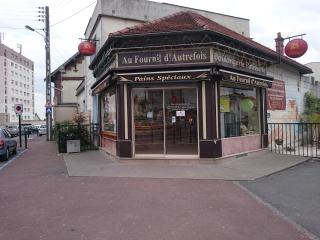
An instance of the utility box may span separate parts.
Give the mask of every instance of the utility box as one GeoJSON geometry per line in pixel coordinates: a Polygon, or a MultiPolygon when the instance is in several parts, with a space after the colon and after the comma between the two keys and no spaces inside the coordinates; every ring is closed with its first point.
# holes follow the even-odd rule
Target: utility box
{"type": "Polygon", "coordinates": [[[67,140],[67,153],[76,153],[80,152],[80,140],[67,140]]]}

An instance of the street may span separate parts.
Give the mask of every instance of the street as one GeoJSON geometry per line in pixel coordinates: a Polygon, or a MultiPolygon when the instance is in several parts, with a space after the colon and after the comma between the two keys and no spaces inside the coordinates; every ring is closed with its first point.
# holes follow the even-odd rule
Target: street
{"type": "Polygon", "coordinates": [[[312,235],[283,218],[275,211],[259,201],[254,197],[235,183],[230,181],[212,180],[167,179],[88,177],[69,177],[63,160],[56,150],[56,144],[52,142],[46,142],[44,137],[37,137],[29,141],[29,148],[20,157],[0,171],[1,188],[0,193],[0,239],[31,240],[37,239],[56,240],[68,240],[132,239],[184,239],[244,239],[280,239],[312,239],[312,235]]]}
{"type": "Polygon", "coordinates": [[[243,181],[241,184],[268,203],[275,207],[291,219],[300,224],[319,237],[320,235],[320,176],[320,163],[319,159],[312,160],[287,170],[270,176],[253,181],[243,181]]]}

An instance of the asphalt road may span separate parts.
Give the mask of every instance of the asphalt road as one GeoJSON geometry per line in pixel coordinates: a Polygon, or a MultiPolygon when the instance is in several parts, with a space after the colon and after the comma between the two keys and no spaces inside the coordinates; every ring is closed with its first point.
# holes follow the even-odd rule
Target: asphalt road
{"type": "Polygon", "coordinates": [[[305,163],[279,173],[253,181],[239,182],[250,191],[277,209],[285,215],[311,232],[320,238],[320,159],[316,160],[311,160],[305,163]]]}

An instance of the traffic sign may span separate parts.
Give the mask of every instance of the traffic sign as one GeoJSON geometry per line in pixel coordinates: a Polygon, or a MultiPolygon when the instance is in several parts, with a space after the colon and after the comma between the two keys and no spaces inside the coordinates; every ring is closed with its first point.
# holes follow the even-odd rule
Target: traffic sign
{"type": "Polygon", "coordinates": [[[17,115],[21,115],[23,111],[23,104],[15,104],[14,106],[14,110],[17,115]]]}
{"type": "Polygon", "coordinates": [[[46,113],[52,113],[52,107],[46,107],[46,113]]]}

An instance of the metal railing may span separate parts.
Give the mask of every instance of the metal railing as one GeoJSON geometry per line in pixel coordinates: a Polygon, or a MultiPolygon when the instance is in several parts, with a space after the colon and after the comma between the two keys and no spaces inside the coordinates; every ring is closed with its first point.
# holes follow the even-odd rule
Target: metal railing
{"type": "Polygon", "coordinates": [[[99,136],[99,125],[97,124],[86,124],[72,125],[68,124],[64,125],[60,124],[57,124],[54,129],[54,136],[56,141],[58,145],[58,149],[59,153],[66,153],[67,151],[67,141],[70,140],[80,140],[80,149],[81,151],[92,150],[98,149],[100,137],[99,136]]]}
{"type": "Polygon", "coordinates": [[[318,158],[320,157],[320,123],[268,123],[268,134],[269,150],[278,153],[288,155],[302,156],[318,158]]]}

